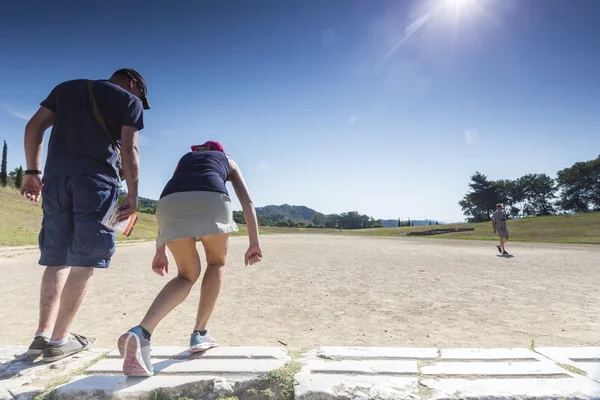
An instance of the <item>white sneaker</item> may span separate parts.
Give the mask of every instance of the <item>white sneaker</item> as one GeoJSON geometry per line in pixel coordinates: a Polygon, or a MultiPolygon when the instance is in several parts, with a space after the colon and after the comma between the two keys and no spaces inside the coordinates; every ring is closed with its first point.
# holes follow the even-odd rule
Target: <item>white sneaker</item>
{"type": "Polygon", "coordinates": [[[189,352],[200,352],[205,351],[218,346],[217,342],[211,337],[208,329],[203,337],[199,332],[192,333],[190,339],[190,345],[189,352]]]}

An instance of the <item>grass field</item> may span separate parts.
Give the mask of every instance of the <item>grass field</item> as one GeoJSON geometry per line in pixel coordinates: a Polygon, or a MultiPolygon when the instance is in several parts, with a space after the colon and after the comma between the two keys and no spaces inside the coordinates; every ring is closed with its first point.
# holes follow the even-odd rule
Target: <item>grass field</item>
{"type": "MultiPolygon", "coordinates": [[[[508,228],[511,237],[511,241],[526,242],[569,243],[592,244],[600,244],[600,212],[571,215],[563,215],[527,218],[508,222],[508,228]]],[[[484,223],[445,225],[438,228],[473,227],[474,231],[451,233],[433,236],[431,238],[450,239],[487,240],[498,240],[497,236],[493,231],[491,222],[484,223]]],[[[437,227],[431,226],[421,227],[379,228],[345,232],[345,234],[353,234],[375,236],[404,236],[411,231],[425,231],[437,227]]]]}
{"type": "MultiPolygon", "coordinates": [[[[600,244],[600,213],[586,213],[586,214],[539,217],[510,221],[508,225],[512,241],[533,242],[600,244]]],[[[12,189],[0,188],[0,246],[36,245],[42,216],[41,203],[32,203],[22,198],[18,192],[12,189]]],[[[280,234],[291,233],[378,236],[396,237],[405,236],[408,232],[429,230],[436,226],[425,226],[421,227],[381,228],[341,231],[333,229],[260,227],[260,234],[280,234]]],[[[489,223],[446,225],[442,228],[463,227],[474,227],[475,231],[453,233],[434,236],[432,238],[447,239],[498,240],[489,223]]],[[[119,235],[118,240],[126,241],[137,240],[155,240],[157,228],[155,216],[146,214],[139,214],[139,219],[132,234],[129,238],[119,235]]],[[[246,227],[240,224],[240,231],[233,235],[237,236],[246,235],[246,227]]]]}

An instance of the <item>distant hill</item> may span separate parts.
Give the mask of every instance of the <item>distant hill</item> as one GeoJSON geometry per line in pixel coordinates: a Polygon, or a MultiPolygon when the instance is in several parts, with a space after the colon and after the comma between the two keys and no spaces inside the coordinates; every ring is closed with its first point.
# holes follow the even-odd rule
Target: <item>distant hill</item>
{"type": "Polygon", "coordinates": [[[138,197],[138,207],[143,208],[156,208],[157,202],[158,201],[142,197],[138,197]]]}
{"type": "MultiPolygon", "coordinates": [[[[305,206],[300,206],[284,204],[282,205],[269,205],[262,207],[256,207],[256,212],[258,216],[266,217],[273,221],[277,221],[286,220],[312,222],[313,217],[317,211],[305,206]]],[[[155,214],[157,201],[142,197],[138,197],[138,207],[140,212],[150,214],[155,214]]],[[[425,220],[413,220],[413,226],[426,226],[431,224],[435,226],[435,221],[427,219],[425,220]]],[[[382,221],[384,227],[397,227],[398,223],[397,219],[387,219],[382,221]]],[[[123,193],[120,198],[121,202],[127,194],[123,193]]],[[[440,226],[445,223],[439,222],[440,226]]]]}
{"type": "Polygon", "coordinates": [[[289,219],[293,221],[306,221],[311,222],[316,211],[305,206],[299,206],[284,204],[282,205],[269,205],[262,207],[256,207],[256,212],[258,216],[267,217],[272,220],[280,220],[289,219]]]}
{"type": "MultiPolygon", "coordinates": [[[[314,215],[317,211],[305,206],[299,206],[285,204],[281,205],[270,205],[262,207],[256,207],[257,216],[269,217],[268,218],[275,221],[287,219],[294,221],[302,221],[311,222],[314,215]]],[[[412,220],[413,226],[426,226],[430,225],[435,225],[436,221],[434,220],[424,219],[426,220],[412,220]]],[[[387,219],[382,221],[384,227],[398,227],[398,219],[387,219]]],[[[444,222],[438,222],[441,226],[444,222]]]]}
{"type": "MultiPolygon", "coordinates": [[[[140,213],[151,214],[155,214],[156,210],[157,201],[152,199],[142,197],[138,197],[138,210],[140,213]]],[[[126,192],[122,192],[119,196],[119,202],[122,202],[125,198],[127,194],[126,192]]]]}
{"type": "MultiPolygon", "coordinates": [[[[299,206],[284,204],[282,205],[269,205],[262,207],[256,207],[256,211],[257,215],[269,218],[273,220],[285,220],[289,219],[293,221],[311,221],[316,211],[305,206],[299,206]]],[[[156,209],[157,201],[152,199],[142,197],[138,197],[138,207],[141,213],[145,213],[154,214],[156,209]]],[[[127,193],[122,193],[119,200],[123,201],[127,193]]]]}

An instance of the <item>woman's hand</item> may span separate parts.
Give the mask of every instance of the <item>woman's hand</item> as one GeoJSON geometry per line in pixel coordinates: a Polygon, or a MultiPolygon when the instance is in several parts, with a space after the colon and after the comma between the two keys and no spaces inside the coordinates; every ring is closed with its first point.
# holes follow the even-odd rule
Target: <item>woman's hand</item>
{"type": "Polygon", "coordinates": [[[262,250],[259,244],[255,245],[250,245],[246,253],[245,254],[245,266],[252,265],[261,261],[262,259],[262,250]]]}
{"type": "Polygon", "coordinates": [[[167,254],[166,253],[166,249],[162,246],[158,246],[156,252],[156,253],[152,262],[152,270],[157,274],[163,276],[168,274],[168,267],[169,263],[167,254]]]}

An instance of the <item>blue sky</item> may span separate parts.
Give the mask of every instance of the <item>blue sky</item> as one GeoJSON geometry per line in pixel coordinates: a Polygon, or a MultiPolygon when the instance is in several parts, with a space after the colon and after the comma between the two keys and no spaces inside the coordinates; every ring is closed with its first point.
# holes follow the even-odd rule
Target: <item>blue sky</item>
{"type": "Polygon", "coordinates": [[[467,190],[469,175],[478,170],[493,178],[516,178],[527,173],[554,173],[578,161],[593,159],[600,153],[600,45],[599,2],[591,0],[565,1],[548,0],[326,1],[224,1],[148,1],[60,2],[22,1],[3,4],[0,27],[0,139],[9,143],[9,169],[24,163],[22,140],[25,122],[52,88],[63,80],[82,78],[107,78],[116,68],[134,67],[146,77],[152,109],[145,113],[146,128],[141,132],[141,196],[157,198],[179,159],[192,145],[211,139],[220,141],[242,168],[256,205],[287,204],[305,205],[326,213],[354,210],[380,218],[432,218],[450,222],[464,219],[457,203],[467,190]]]}

